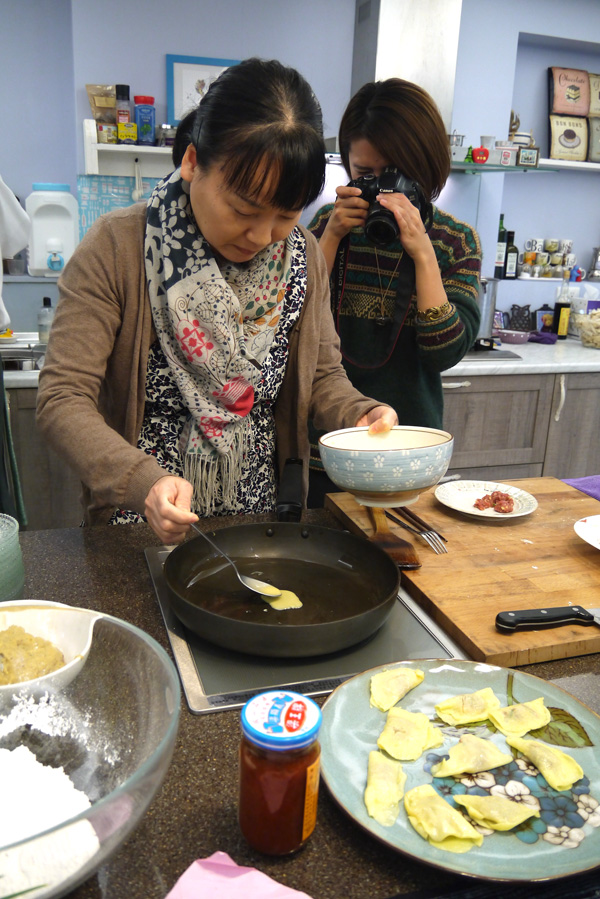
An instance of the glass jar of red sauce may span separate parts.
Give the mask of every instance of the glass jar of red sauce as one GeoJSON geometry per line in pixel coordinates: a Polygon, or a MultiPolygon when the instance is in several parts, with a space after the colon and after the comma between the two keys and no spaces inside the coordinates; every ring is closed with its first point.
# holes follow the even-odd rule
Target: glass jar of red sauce
{"type": "Polygon", "coordinates": [[[277,690],[259,694],[247,702],[241,713],[242,736],[240,753],[239,824],[245,839],[257,851],[271,855],[285,855],[295,852],[303,846],[313,832],[316,821],[319,779],[320,747],[317,739],[322,717],[320,707],[310,698],[291,691],[277,690]]]}

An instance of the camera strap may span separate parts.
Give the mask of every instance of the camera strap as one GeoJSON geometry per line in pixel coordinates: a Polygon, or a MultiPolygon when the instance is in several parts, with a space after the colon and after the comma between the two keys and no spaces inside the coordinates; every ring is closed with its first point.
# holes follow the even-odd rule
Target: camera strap
{"type": "Polygon", "coordinates": [[[392,355],[405,322],[415,286],[415,271],[413,259],[402,249],[397,272],[397,283],[393,315],[373,318],[360,318],[353,315],[342,315],[341,310],[346,281],[351,236],[347,235],[340,242],[334,267],[334,275],[331,279],[331,291],[332,309],[337,331],[340,337],[342,357],[348,362],[362,369],[377,369],[386,364],[392,355]]]}

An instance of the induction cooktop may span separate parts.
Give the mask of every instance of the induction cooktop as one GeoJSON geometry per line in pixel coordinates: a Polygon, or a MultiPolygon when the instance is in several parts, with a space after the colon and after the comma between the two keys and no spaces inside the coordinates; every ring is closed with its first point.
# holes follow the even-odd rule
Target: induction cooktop
{"type": "Polygon", "coordinates": [[[383,664],[410,659],[467,658],[462,649],[401,589],[390,615],[383,625],[370,639],[344,650],[322,656],[290,659],[267,658],[235,652],[212,644],[188,630],[176,616],[171,608],[163,572],[164,562],[174,547],[147,547],[145,555],[190,713],[199,714],[240,707],[252,696],[265,690],[284,687],[309,696],[325,695],[333,691],[339,684],[358,673],[383,664]]]}

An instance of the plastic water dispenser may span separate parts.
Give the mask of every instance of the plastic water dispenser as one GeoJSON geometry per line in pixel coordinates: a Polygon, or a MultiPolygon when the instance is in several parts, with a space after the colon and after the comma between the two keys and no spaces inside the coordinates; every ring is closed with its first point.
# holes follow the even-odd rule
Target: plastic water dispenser
{"type": "Polygon", "coordinates": [[[71,256],[79,240],[78,203],[74,196],[70,193],[68,184],[33,183],[33,191],[26,199],[26,210],[31,220],[31,235],[28,251],[28,271],[31,276],[56,276],[60,273],[71,256]]]}

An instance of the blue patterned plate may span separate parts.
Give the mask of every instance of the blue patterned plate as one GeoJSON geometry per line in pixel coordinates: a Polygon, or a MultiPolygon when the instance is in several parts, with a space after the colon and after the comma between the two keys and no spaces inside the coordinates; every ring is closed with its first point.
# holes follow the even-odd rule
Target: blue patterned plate
{"type": "Polygon", "coordinates": [[[493,880],[516,881],[544,880],[576,874],[600,865],[600,762],[597,747],[600,742],[600,717],[554,684],[519,671],[461,660],[409,660],[371,669],[346,681],[334,691],[323,706],[323,723],[320,736],[322,777],[333,796],[354,821],[384,843],[419,861],[456,873],[493,880]],[[427,751],[419,760],[403,764],[407,775],[406,790],[430,782],[450,803],[455,793],[498,793],[539,808],[540,818],[531,818],[510,833],[484,831],[484,844],[460,855],[434,847],[418,835],[409,822],[402,802],[396,824],[386,828],[368,816],[363,799],[366,782],[368,756],[385,724],[386,714],[370,706],[370,679],[373,673],[401,665],[419,668],[425,672],[425,680],[398,703],[407,710],[424,712],[445,732],[445,742],[440,748],[427,751]],[[556,793],[530,763],[518,755],[513,762],[489,772],[457,778],[433,778],[430,770],[464,731],[491,739],[505,751],[512,752],[499,732],[488,722],[456,728],[438,720],[433,706],[449,696],[477,691],[489,685],[503,705],[544,697],[553,719],[546,727],[526,735],[555,745],[579,761],[585,776],[570,790],[556,793]]]}

